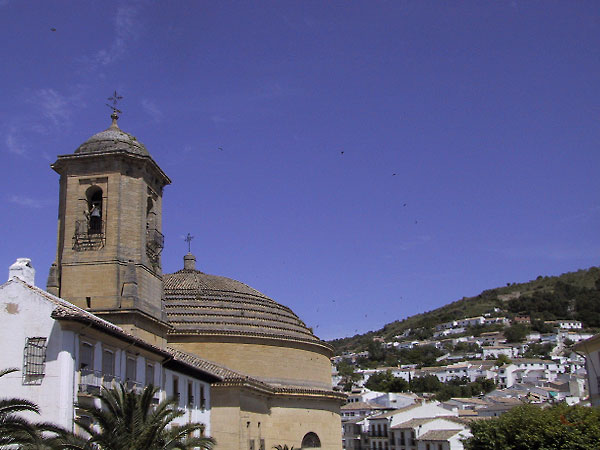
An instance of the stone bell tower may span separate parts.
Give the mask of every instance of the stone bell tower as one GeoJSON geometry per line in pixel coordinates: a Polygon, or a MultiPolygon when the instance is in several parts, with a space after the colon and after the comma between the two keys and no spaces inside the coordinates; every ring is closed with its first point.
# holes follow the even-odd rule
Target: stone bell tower
{"type": "Polygon", "coordinates": [[[91,137],[71,154],[61,155],[51,167],[60,175],[57,258],[50,270],[47,287],[49,292],[118,325],[134,334],[160,346],[164,345],[168,326],[163,306],[163,286],[160,256],[164,242],[162,232],[162,190],[171,181],[152,158],[143,144],[119,128],[117,110],[113,108],[112,123],[109,128],[91,137]]]}

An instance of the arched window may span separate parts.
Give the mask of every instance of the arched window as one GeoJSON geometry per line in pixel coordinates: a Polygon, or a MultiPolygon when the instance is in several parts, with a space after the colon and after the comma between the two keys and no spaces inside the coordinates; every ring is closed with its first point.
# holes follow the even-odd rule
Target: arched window
{"type": "Polygon", "coordinates": [[[320,440],[318,436],[313,432],[308,432],[304,437],[302,441],[301,448],[320,448],[321,446],[320,440]]]}
{"type": "Polygon", "coordinates": [[[103,206],[102,189],[97,186],[93,186],[87,189],[86,195],[88,206],[88,210],[86,216],[88,220],[88,234],[98,234],[102,233],[102,214],[103,206]]]}

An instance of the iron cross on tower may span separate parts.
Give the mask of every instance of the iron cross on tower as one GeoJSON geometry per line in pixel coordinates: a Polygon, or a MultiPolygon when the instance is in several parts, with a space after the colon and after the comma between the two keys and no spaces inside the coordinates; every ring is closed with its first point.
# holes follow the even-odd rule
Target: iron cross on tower
{"type": "Polygon", "coordinates": [[[186,237],[184,239],[188,244],[188,253],[191,253],[191,241],[195,238],[189,232],[186,237]]]}
{"type": "Polygon", "coordinates": [[[112,96],[107,99],[108,100],[112,102],[112,105],[108,104],[105,105],[112,109],[113,113],[112,115],[111,113],[111,117],[114,115],[118,117],[118,114],[122,114],[122,111],[117,108],[116,106],[119,100],[122,100],[123,98],[122,96],[118,95],[117,91],[115,90],[112,96]]]}

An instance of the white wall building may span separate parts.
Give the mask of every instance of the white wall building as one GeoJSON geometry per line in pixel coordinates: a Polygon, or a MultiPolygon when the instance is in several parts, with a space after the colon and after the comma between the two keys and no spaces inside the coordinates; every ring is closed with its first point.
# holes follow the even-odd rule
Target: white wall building
{"type": "Polygon", "coordinates": [[[586,365],[588,377],[588,387],[592,406],[596,407],[600,406],[600,334],[581,342],[575,345],[574,348],[577,352],[584,354],[586,358],[586,365]]]}
{"type": "Polygon", "coordinates": [[[78,401],[118,382],[123,382],[127,387],[136,389],[151,384],[159,387],[158,400],[174,396],[179,399],[179,407],[187,412],[174,423],[203,422],[210,435],[210,383],[223,379],[217,374],[219,367],[195,357],[175,350],[157,347],[126,332],[122,329],[34,286],[34,272],[29,260],[22,258],[10,268],[9,281],[0,286],[0,336],[3,343],[2,368],[16,367],[21,370],[0,378],[0,389],[12,397],[29,399],[40,407],[41,415],[32,420],[48,421],[75,431],[73,421],[80,413],[75,405],[78,401]]]}

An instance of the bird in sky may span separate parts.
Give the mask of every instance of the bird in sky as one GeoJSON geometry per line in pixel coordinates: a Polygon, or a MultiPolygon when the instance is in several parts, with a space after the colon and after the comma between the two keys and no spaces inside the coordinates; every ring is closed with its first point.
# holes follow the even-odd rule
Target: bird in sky
{"type": "Polygon", "coordinates": [[[218,150],[223,151],[223,148],[222,147],[218,147],[218,150]]]}
{"type": "Polygon", "coordinates": [[[344,153],[344,151],[339,152],[343,155],[344,153]]]}
{"type": "Polygon", "coordinates": [[[392,176],[396,176],[398,174],[394,173],[393,172],[392,176]]]}
{"type": "Polygon", "coordinates": [[[403,206],[406,207],[407,205],[407,203],[404,203],[403,206]]]}
{"type": "Polygon", "coordinates": [[[56,28],[52,27],[49,29],[53,32],[57,31],[56,30],[56,28]]]}

